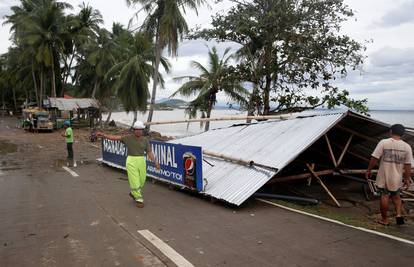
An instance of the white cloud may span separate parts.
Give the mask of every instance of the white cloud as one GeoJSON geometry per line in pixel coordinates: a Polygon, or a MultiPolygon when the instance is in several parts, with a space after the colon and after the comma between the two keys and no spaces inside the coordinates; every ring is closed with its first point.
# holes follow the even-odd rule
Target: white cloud
{"type": "Polygon", "coordinates": [[[408,0],[410,1],[406,1],[400,5],[395,8],[392,8],[390,11],[383,15],[378,23],[377,22],[378,26],[388,27],[392,27],[407,23],[413,23],[414,21],[414,1],[412,0],[408,0]]]}

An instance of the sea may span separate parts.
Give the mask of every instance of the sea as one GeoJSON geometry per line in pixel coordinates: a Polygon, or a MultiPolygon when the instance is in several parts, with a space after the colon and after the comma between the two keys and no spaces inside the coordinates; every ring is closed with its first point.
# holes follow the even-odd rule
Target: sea
{"type": "MultiPolygon", "coordinates": [[[[369,113],[372,118],[390,124],[400,123],[407,127],[414,128],[414,110],[371,110],[369,113]]],[[[177,137],[192,135],[202,132],[204,128],[203,125],[198,122],[191,123],[184,123],[160,125],[155,125],[151,126],[152,130],[159,132],[163,135],[177,137]]],[[[184,109],[175,109],[173,110],[158,110],[154,111],[153,120],[154,122],[159,121],[168,121],[189,119],[184,109]]],[[[212,111],[211,117],[246,116],[246,112],[233,109],[217,109],[212,111]]],[[[133,113],[119,112],[114,112],[111,117],[114,121],[124,125],[131,125],[133,118],[133,113]]],[[[227,127],[232,125],[245,122],[245,120],[236,121],[214,121],[210,122],[210,129],[227,127]]],[[[147,117],[147,113],[138,113],[138,120],[146,121],[147,117]]]]}

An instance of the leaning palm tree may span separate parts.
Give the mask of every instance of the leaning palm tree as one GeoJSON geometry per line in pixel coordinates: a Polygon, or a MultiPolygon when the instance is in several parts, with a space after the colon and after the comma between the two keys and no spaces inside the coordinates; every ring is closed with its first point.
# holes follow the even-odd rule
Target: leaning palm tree
{"type": "MultiPolygon", "coordinates": [[[[133,111],[135,115],[133,124],[136,120],[136,111],[146,111],[149,94],[148,86],[151,77],[154,71],[154,67],[152,63],[155,57],[154,52],[154,45],[150,38],[145,33],[136,33],[133,38],[133,43],[129,47],[125,47],[122,51],[128,55],[122,57],[126,59],[113,66],[106,76],[106,80],[109,82],[115,80],[115,90],[124,107],[127,112],[133,111]]],[[[169,72],[170,65],[167,59],[161,57],[160,62],[166,72],[169,72]]],[[[164,82],[160,74],[157,72],[158,81],[163,86],[164,82]]]]}
{"type": "Polygon", "coordinates": [[[149,112],[147,121],[151,122],[152,120],[157,88],[159,79],[158,77],[160,60],[163,48],[167,48],[170,56],[177,56],[178,43],[188,31],[188,26],[184,17],[183,13],[185,14],[187,8],[193,10],[197,13],[198,6],[205,3],[205,0],[126,0],[128,5],[137,4],[142,4],[142,9],[146,11],[148,15],[145,19],[141,29],[150,34],[155,40],[155,56],[153,77],[153,85],[149,112]]]}
{"type": "Polygon", "coordinates": [[[117,49],[117,45],[111,37],[111,34],[105,29],[99,29],[98,32],[97,42],[90,45],[89,49],[91,52],[87,58],[88,63],[93,67],[95,73],[93,90],[91,96],[94,99],[102,88],[102,83],[104,82],[104,78],[106,74],[116,62],[115,55],[117,49]]]}
{"type": "MultiPolygon", "coordinates": [[[[220,92],[224,92],[224,94],[232,100],[240,104],[246,104],[246,98],[249,92],[241,85],[240,81],[233,79],[229,73],[229,67],[228,62],[232,57],[229,53],[231,48],[227,48],[224,52],[222,57],[220,59],[215,46],[208,52],[209,64],[209,69],[196,61],[191,62],[192,67],[202,72],[199,76],[186,76],[174,78],[176,81],[187,80],[171,97],[178,95],[189,97],[196,95],[198,96],[191,102],[186,110],[190,118],[196,117],[198,111],[202,111],[202,117],[210,118],[211,112],[217,100],[216,95],[220,92]]],[[[209,131],[209,121],[205,125],[205,131],[209,131]]]]}

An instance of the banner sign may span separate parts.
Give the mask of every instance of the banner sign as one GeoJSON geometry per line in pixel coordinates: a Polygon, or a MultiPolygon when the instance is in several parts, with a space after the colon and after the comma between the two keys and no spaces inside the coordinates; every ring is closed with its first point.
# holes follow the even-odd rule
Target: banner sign
{"type": "MultiPolygon", "coordinates": [[[[189,146],[157,141],[150,141],[151,148],[157,161],[160,163],[160,170],[157,170],[154,163],[147,158],[147,175],[157,179],[184,186],[197,191],[203,191],[202,164],[202,154],[201,147],[189,146]]],[[[115,141],[107,139],[102,139],[102,154],[103,162],[113,166],[125,169],[126,164],[127,150],[125,144],[120,141],[115,141]]]]}

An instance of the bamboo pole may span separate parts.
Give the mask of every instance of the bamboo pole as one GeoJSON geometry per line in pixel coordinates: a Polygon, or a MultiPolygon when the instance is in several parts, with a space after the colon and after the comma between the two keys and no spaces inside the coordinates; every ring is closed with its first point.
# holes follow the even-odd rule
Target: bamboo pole
{"type": "Polygon", "coordinates": [[[143,123],[146,125],[153,125],[172,124],[185,123],[198,122],[219,121],[225,121],[238,120],[243,121],[248,119],[253,120],[284,120],[288,119],[292,117],[291,115],[272,115],[268,116],[233,116],[225,117],[209,118],[191,119],[177,120],[169,121],[147,122],[143,123]]]}
{"type": "Polygon", "coordinates": [[[233,162],[237,164],[248,166],[255,166],[266,169],[276,172],[278,172],[278,169],[274,167],[268,166],[262,164],[256,163],[252,160],[246,160],[229,156],[227,155],[217,153],[205,150],[203,150],[202,154],[209,156],[217,158],[220,158],[224,160],[233,162]]]}
{"type": "Polygon", "coordinates": [[[339,203],[327,187],[323,182],[318,175],[314,170],[311,165],[309,165],[308,163],[306,164],[308,168],[314,177],[316,178],[323,188],[328,194],[338,207],[341,207],[340,203],[339,203]]]}
{"type": "Polygon", "coordinates": [[[328,137],[326,133],[324,136],[327,143],[330,154],[335,167],[339,166],[338,165],[333,152],[332,147],[331,145],[328,137]]]}
{"type": "Polygon", "coordinates": [[[405,190],[403,190],[402,193],[412,197],[414,197],[414,194],[405,190]]]}
{"type": "Polygon", "coordinates": [[[344,156],[345,156],[346,153],[353,138],[354,134],[351,134],[342,152],[342,154],[341,154],[339,159],[338,160],[336,168],[337,167],[338,167],[342,161],[344,156]]]}

